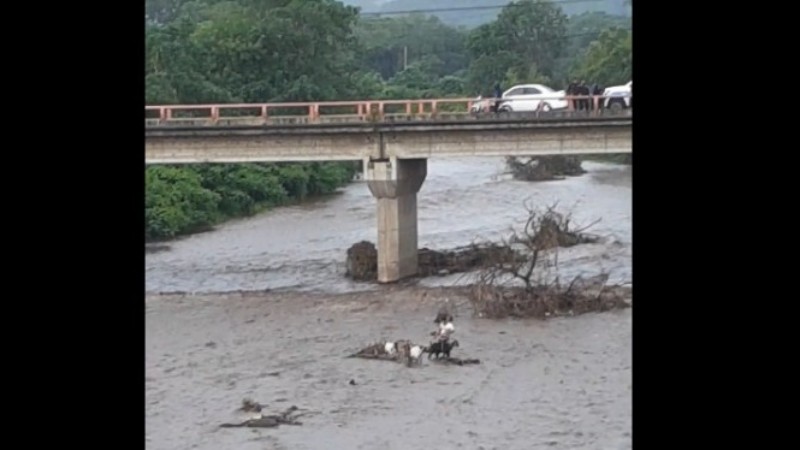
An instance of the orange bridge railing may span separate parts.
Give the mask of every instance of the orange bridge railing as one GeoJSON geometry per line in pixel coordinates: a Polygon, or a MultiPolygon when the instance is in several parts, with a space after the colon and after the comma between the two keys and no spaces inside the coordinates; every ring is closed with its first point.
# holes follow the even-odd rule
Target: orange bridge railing
{"type": "Polygon", "coordinates": [[[515,103],[539,101],[534,113],[555,111],[603,116],[605,96],[554,96],[531,99],[503,99],[487,98],[483,99],[467,98],[396,100],[345,101],[333,102],[212,104],[178,105],[159,105],[145,106],[145,121],[152,125],[193,122],[218,123],[252,122],[265,124],[276,123],[323,123],[404,120],[433,120],[439,117],[452,117],[491,114],[497,101],[510,104],[513,110],[515,103]]]}

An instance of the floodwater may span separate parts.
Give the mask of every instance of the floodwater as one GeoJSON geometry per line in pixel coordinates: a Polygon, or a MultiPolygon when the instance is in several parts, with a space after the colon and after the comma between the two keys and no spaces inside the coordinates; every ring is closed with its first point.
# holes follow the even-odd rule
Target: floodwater
{"type": "MultiPolygon", "coordinates": [[[[171,243],[171,250],[147,254],[146,259],[146,288],[148,292],[227,292],[239,290],[310,290],[324,292],[350,292],[372,287],[344,280],[346,249],[359,240],[377,241],[376,203],[365,183],[355,183],[333,198],[278,210],[226,224],[214,232],[199,234],[171,243]]],[[[497,239],[506,236],[511,226],[522,226],[527,216],[525,204],[542,207],[558,202],[560,210],[572,212],[578,226],[600,221],[587,231],[602,235],[603,243],[562,250],[559,256],[560,272],[564,277],[586,271],[595,274],[601,270],[609,271],[614,281],[631,281],[631,167],[584,162],[588,175],[558,181],[534,183],[516,181],[504,174],[504,159],[498,158],[429,159],[428,176],[418,195],[419,246],[434,249],[449,249],[483,239],[497,239]]],[[[454,276],[420,281],[424,285],[450,285],[462,277],[454,276]]]]}
{"type": "MultiPolygon", "coordinates": [[[[631,449],[632,313],[627,310],[548,320],[489,320],[472,318],[469,306],[452,285],[459,277],[432,278],[401,287],[356,284],[343,280],[345,250],[356,240],[375,240],[375,204],[366,186],[357,182],[334,198],[270,212],[221,226],[218,230],[173,242],[169,250],[146,255],[146,448],[154,450],[207,449],[415,449],[432,446],[438,449],[631,449]],[[445,297],[456,303],[456,336],[461,345],[452,356],[481,359],[480,366],[446,366],[425,360],[422,367],[409,368],[390,362],[344,358],[377,340],[407,338],[423,344],[434,327],[432,319],[445,297]],[[265,414],[279,413],[294,404],[308,413],[301,426],[281,426],[273,429],[217,428],[220,423],[243,420],[235,411],[246,397],[267,405],[265,414]],[[171,291],[186,291],[185,295],[158,294],[171,291]]],[[[589,174],[560,181],[540,183],[515,182],[503,174],[503,159],[430,159],[428,178],[419,195],[420,245],[439,250],[464,245],[476,239],[497,238],[525,219],[525,200],[541,206],[556,200],[562,207],[572,207],[578,224],[601,220],[590,230],[604,237],[600,243],[563,250],[559,256],[561,273],[594,273],[607,269],[618,280],[631,280],[631,168],[584,162],[589,174]]]]}

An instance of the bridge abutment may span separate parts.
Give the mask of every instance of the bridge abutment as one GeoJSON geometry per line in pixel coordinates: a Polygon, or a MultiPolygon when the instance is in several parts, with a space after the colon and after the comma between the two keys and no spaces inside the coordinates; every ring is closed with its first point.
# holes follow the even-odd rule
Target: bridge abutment
{"type": "Polygon", "coordinates": [[[418,240],[417,195],[427,175],[427,159],[403,159],[391,158],[384,160],[365,160],[364,174],[370,191],[377,200],[377,220],[378,236],[377,243],[378,265],[378,282],[389,283],[418,274],[418,240]]]}

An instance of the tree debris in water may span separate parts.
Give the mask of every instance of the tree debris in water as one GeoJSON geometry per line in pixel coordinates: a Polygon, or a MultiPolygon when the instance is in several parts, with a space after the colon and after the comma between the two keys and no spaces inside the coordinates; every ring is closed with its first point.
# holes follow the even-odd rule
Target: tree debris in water
{"type": "Polygon", "coordinates": [[[480,359],[463,358],[465,359],[454,357],[450,357],[448,358],[442,358],[434,360],[435,361],[441,363],[449,364],[453,364],[461,366],[466,365],[473,365],[480,364],[480,359]]]}
{"type": "MultiPolygon", "coordinates": [[[[476,243],[466,246],[444,251],[423,248],[418,251],[418,277],[440,276],[467,272],[498,263],[511,263],[525,258],[524,254],[514,250],[511,246],[505,243],[476,243]]],[[[598,237],[582,233],[583,230],[572,230],[570,222],[570,218],[553,213],[544,217],[538,235],[534,237],[538,243],[565,247],[598,242],[598,237]]],[[[377,281],[377,250],[373,242],[361,241],[347,249],[346,276],[357,281],[377,281]]]]}
{"type": "Polygon", "coordinates": [[[567,176],[576,176],[581,175],[587,172],[582,166],[582,160],[580,156],[562,155],[531,157],[524,161],[520,158],[514,157],[506,157],[506,164],[510,171],[514,179],[525,181],[541,181],[560,180],[567,176]]]}
{"type": "Polygon", "coordinates": [[[246,412],[261,412],[263,407],[264,406],[257,402],[250,399],[244,399],[242,402],[242,406],[237,411],[246,412]]]}
{"type": "Polygon", "coordinates": [[[272,428],[281,425],[301,425],[303,424],[296,419],[305,414],[296,412],[300,409],[296,406],[290,406],[287,410],[280,414],[263,416],[259,414],[254,417],[238,423],[224,423],[219,426],[221,428],[247,427],[252,428],[272,428]]]}
{"type": "Polygon", "coordinates": [[[629,307],[631,294],[630,289],[621,285],[608,285],[609,274],[605,273],[589,277],[578,276],[567,283],[561,283],[558,275],[558,248],[570,244],[574,245],[582,239],[580,233],[569,232],[570,217],[556,212],[553,205],[541,213],[529,208],[529,217],[524,228],[519,232],[514,231],[505,242],[509,247],[519,248],[518,253],[523,256],[510,261],[505,259],[487,262],[477,273],[475,283],[471,285],[468,296],[476,316],[489,318],[518,317],[535,317],[543,319],[556,316],[571,315],[629,307]]]}
{"type": "Polygon", "coordinates": [[[364,348],[348,356],[348,358],[376,359],[390,361],[398,361],[398,355],[396,354],[392,355],[387,353],[385,347],[385,343],[375,343],[364,348]]]}
{"type": "MultiPolygon", "coordinates": [[[[410,348],[413,344],[407,340],[396,341],[397,352],[393,354],[387,354],[385,347],[385,343],[380,343],[372,344],[347,357],[398,362],[409,366],[418,365],[422,362],[422,356],[415,362],[408,353],[410,348]]],[[[435,361],[447,364],[453,364],[461,366],[465,365],[480,364],[480,360],[476,359],[464,359],[453,357],[442,357],[431,361],[435,361]]],[[[428,347],[424,346],[426,354],[428,351],[428,347]]]]}

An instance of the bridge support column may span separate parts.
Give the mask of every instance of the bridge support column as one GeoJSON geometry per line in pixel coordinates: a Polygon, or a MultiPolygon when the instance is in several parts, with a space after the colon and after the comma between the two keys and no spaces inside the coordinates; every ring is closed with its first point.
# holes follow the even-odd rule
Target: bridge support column
{"type": "Polygon", "coordinates": [[[417,195],[427,175],[427,159],[400,159],[392,158],[388,160],[365,160],[364,173],[369,189],[378,202],[377,215],[378,238],[377,242],[378,270],[378,282],[389,283],[418,274],[418,234],[417,211],[417,195]]]}

